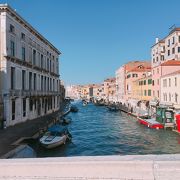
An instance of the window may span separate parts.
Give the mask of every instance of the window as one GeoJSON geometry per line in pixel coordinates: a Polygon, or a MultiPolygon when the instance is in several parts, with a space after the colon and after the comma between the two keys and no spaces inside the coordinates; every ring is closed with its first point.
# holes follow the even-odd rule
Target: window
{"type": "Polygon", "coordinates": [[[15,67],[11,67],[11,89],[14,90],[15,88],[15,67]]]}
{"type": "Polygon", "coordinates": [[[157,74],[159,74],[159,68],[157,68],[157,74]]]}
{"type": "Polygon", "coordinates": [[[144,90],[144,96],[146,96],[146,90],[144,90]]]}
{"type": "Polygon", "coordinates": [[[29,90],[32,90],[32,72],[29,72],[29,90]]]}
{"type": "Polygon", "coordinates": [[[179,94],[175,93],[175,102],[178,103],[178,95],[179,94]]]}
{"type": "Polygon", "coordinates": [[[171,79],[169,77],[169,87],[171,87],[171,79]]]}
{"type": "Polygon", "coordinates": [[[144,80],[144,85],[146,85],[146,80],[144,80]]]}
{"type": "Polygon", "coordinates": [[[47,69],[49,72],[49,58],[47,58],[47,69]]]}
{"type": "Polygon", "coordinates": [[[175,86],[177,86],[177,78],[175,76],[175,86]]]}
{"type": "Polygon", "coordinates": [[[128,74],[127,77],[127,79],[131,77],[131,74],[128,74]]]}
{"type": "Polygon", "coordinates": [[[151,96],[151,90],[148,90],[148,96],[151,96]]]}
{"type": "Polygon", "coordinates": [[[148,79],[148,84],[152,84],[152,79],[148,79]]]}
{"type": "Polygon", "coordinates": [[[29,106],[31,112],[33,109],[33,100],[32,97],[29,101],[29,106]]]}
{"type": "Polygon", "coordinates": [[[168,41],[168,48],[170,45],[170,38],[168,41]]]}
{"type": "Polygon", "coordinates": [[[157,85],[159,85],[159,78],[157,81],[157,85]]]}
{"type": "Polygon", "coordinates": [[[34,72],[34,90],[36,90],[37,89],[36,84],[37,84],[36,81],[36,74],[34,72]]]}
{"type": "Polygon", "coordinates": [[[21,39],[24,40],[25,40],[25,34],[23,33],[21,33],[21,39]]]}
{"type": "Polygon", "coordinates": [[[38,51],[38,63],[37,64],[40,68],[40,60],[41,62],[40,57],[40,53],[38,51]]]}
{"type": "Polygon", "coordinates": [[[15,120],[15,100],[12,100],[12,120],[15,120]]]}
{"type": "Polygon", "coordinates": [[[14,57],[15,55],[15,44],[13,40],[11,40],[10,43],[10,55],[14,57]]]}
{"type": "Polygon", "coordinates": [[[175,54],[175,48],[172,48],[172,54],[175,54]]]}
{"type": "Polygon", "coordinates": [[[179,44],[180,42],[180,35],[178,38],[179,44]]]}
{"type": "Polygon", "coordinates": [[[27,116],[26,115],[26,98],[23,98],[23,117],[27,116]]]}
{"type": "Polygon", "coordinates": [[[158,97],[159,99],[159,89],[157,92],[158,97]]]}
{"type": "Polygon", "coordinates": [[[173,37],[172,40],[172,44],[176,43],[175,42],[175,37],[173,37]]]}
{"type": "Polygon", "coordinates": [[[33,65],[36,65],[36,50],[33,49],[33,65]]]}
{"type": "Polygon", "coordinates": [[[161,61],[164,61],[164,55],[161,55],[161,61]]]}
{"type": "MultiPolygon", "coordinates": [[[[138,77],[138,74],[133,74],[133,77],[138,77]]],[[[57,72],[58,72],[58,71],[57,70],[57,72]]]]}
{"type": "Polygon", "coordinates": [[[41,76],[41,91],[43,91],[43,76],[41,76]]]}
{"type": "Polygon", "coordinates": [[[169,93],[169,100],[171,103],[171,93],[169,93]]]}
{"type": "Polygon", "coordinates": [[[180,47],[178,47],[178,53],[180,53],[180,47]]]}
{"type": "Polygon", "coordinates": [[[25,61],[25,47],[22,47],[22,60],[25,61]]]}
{"type": "Polygon", "coordinates": [[[43,55],[41,53],[41,68],[43,68],[43,55]]]}
{"type": "Polygon", "coordinates": [[[157,58],[159,57],[156,57],[156,61],[157,63],[159,59],[157,58]]]}
{"type": "Polygon", "coordinates": [[[170,50],[168,50],[168,57],[170,54],[170,50]]]}
{"type": "Polygon", "coordinates": [[[29,47],[29,62],[32,63],[32,49],[33,48],[29,47]]]}
{"type": "Polygon", "coordinates": [[[163,87],[167,87],[167,79],[164,79],[163,82],[163,87]]]}
{"type": "Polygon", "coordinates": [[[15,33],[15,28],[11,23],[10,25],[10,31],[11,33],[15,33]]]}
{"type": "Polygon", "coordinates": [[[22,90],[25,90],[25,77],[26,73],[25,75],[25,70],[22,70],[22,90]]]}
{"type": "Polygon", "coordinates": [[[155,84],[153,79],[152,82],[153,87],[155,84]]]}

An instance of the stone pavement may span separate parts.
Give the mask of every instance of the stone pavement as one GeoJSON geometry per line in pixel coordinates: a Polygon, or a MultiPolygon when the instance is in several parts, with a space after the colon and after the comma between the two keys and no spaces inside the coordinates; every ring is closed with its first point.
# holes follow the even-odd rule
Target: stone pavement
{"type": "Polygon", "coordinates": [[[144,180],[180,180],[180,154],[174,154],[172,155],[138,155],[116,156],[103,156],[81,157],[51,158],[19,159],[0,159],[0,179],[13,180],[33,180],[37,179],[42,180],[101,180],[121,180],[119,179],[144,180]]]}
{"type": "Polygon", "coordinates": [[[60,111],[56,111],[56,112],[49,114],[45,116],[40,117],[33,120],[29,120],[25,122],[18,124],[15,125],[2,130],[0,130],[0,157],[4,156],[3,155],[17,147],[19,145],[12,145],[13,143],[23,137],[31,137],[35,134],[39,132],[40,129],[48,126],[48,124],[52,123],[56,117],[60,114],[60,111]]]}

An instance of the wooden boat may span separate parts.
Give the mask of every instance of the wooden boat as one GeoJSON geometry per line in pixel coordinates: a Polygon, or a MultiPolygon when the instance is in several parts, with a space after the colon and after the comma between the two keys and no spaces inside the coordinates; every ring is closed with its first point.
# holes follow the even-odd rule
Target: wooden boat
{"type": "Polygon", "coordinates": [[[53,125],[53,126],[49,128],[47,132],[42,136],[44,137],[41,137],[39,141],[42,146],[48,149],[51,149],[59,146],[63,144],[65,144],[68,139],[70,140],[72,136],[70,134],[67,128],[65,128],[59,125],[53,125]]]}
{"type": "Polygon", "coordinates": [[[147,116],[140,116],[138,117],[137,118],[139,123],[144,125],[150,128],[155,129],[163,129],[164,128],[163,124],[162,124],[157,121],[156,120],[155,118],[151,118],[147,116]]]}

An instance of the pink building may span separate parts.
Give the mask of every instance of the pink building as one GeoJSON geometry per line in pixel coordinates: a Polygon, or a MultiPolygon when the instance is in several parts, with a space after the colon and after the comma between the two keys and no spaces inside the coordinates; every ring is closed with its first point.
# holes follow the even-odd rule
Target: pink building
{"type": "Polygon", "coordinates": [[[155,45],[152,46],[151,51],[151,58],[152,72],[152,76],[153,84],[152,89],[153,101],[160,101],[161,97],[161,82],[160,80],[162,75],[163,75],[177,71],[179,68],[180,67],[178,62],[180,62],[180,28],[174,28],[164,39],[160,40],[159,41],[157,37],[155,45]]]}

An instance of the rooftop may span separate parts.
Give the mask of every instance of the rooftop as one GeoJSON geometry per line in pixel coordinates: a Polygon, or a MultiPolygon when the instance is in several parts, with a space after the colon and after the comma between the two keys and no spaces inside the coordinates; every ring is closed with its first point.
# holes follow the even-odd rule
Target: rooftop
{"type": "Polygon", "coordinates": [[[172,59],[173,60],[169,60],[161,64],[161,66],[180,66],[180,60],[176,60],[172,59]]]}

